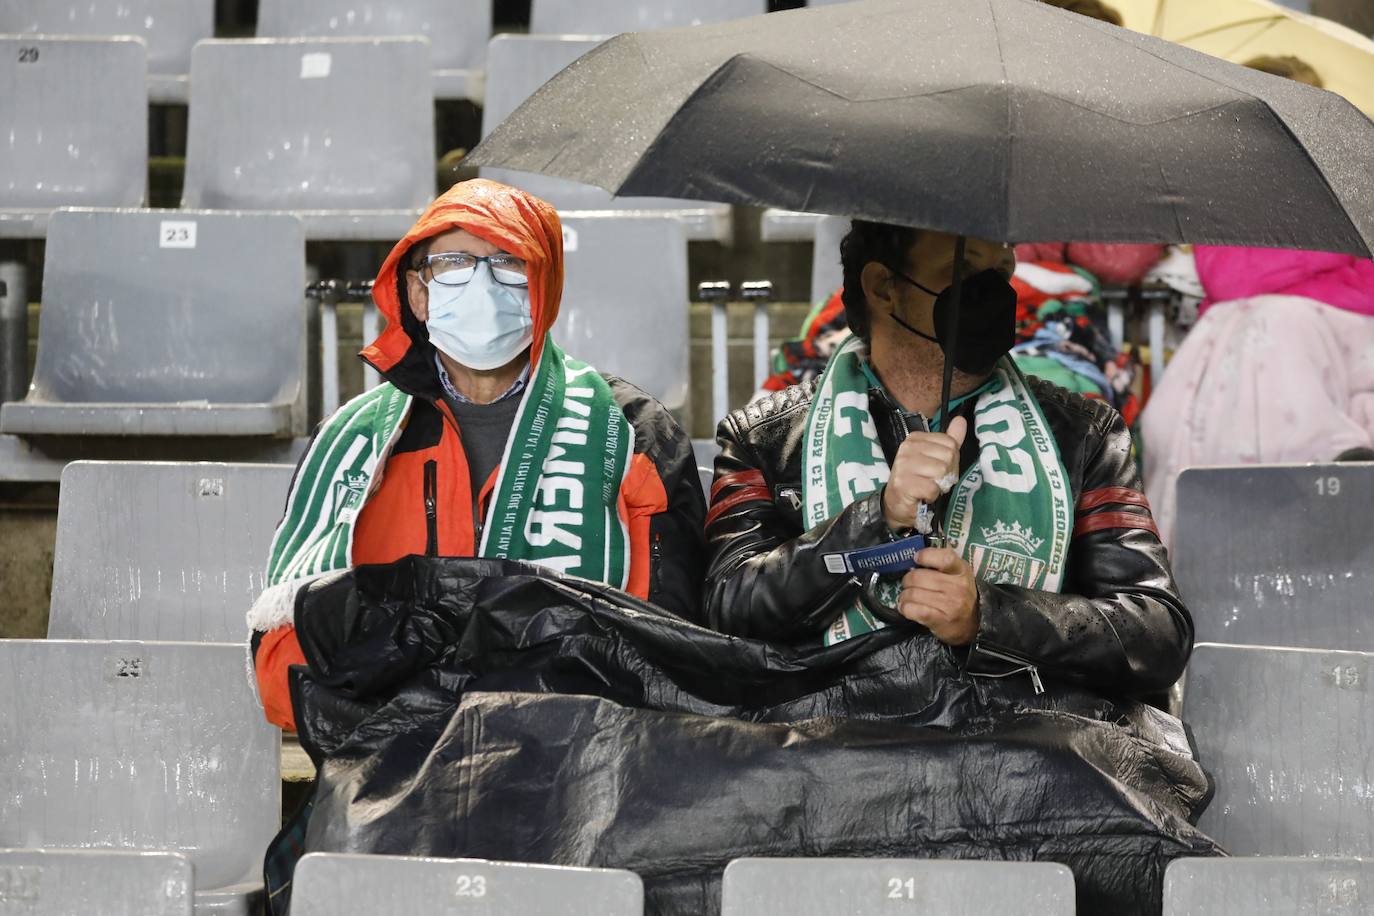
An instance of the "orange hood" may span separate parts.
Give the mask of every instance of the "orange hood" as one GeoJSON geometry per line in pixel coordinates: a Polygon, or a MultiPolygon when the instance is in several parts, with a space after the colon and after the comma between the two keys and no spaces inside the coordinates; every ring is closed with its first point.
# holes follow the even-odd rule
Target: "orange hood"
{"type": "Polygon", "coordinates": [[[388,324],[376,340],[364,348],[360,356],[385,375],[405,359],[416,343],[411,331],[423,328],[402,300],[401,261],[415,244],[459,227],[527,262],[530,300],[534,329],[531,362],[537,364],[545,336],[557,317],[563,284],[562,228],[557,212],[551,205],[516,188],[483,178],[460,182],[436,199],[392,250],[380,269],[372,291],[373,300],[388,324]]]}

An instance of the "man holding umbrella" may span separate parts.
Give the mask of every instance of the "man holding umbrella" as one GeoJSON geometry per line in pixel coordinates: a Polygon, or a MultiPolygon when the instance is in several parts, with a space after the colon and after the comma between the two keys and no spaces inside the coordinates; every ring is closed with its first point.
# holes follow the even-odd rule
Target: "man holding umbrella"
{"type": "Polygon", "coordinates": [[[1116,696],[1163,691],[1181,675],[1192,646],[1193,625],[1175,587],[1131,454],[1131,435],[1114,409],[1021,374],[1005,355],[1013,342],[1015,295],[1008,282],[1015,260],[1008,246],[929,231],[856,220],[841,246],[845,308],[855,336],[834,355],[819,381],[787,389],[724,418],[717,433],[721,449],[706,530],[711,554],[705,608],[711,624],[730,633],[778,641],[834,643],[894,623],[918,623],[959,654],[969,674],[996,677],[1025,672],[1036,692],[1055,679],[1086,685],[1116,696]],[[921,548],[905,573],[896,562],[912,529],[929,534],[942,526],[949,545],[921,548]],[[947,358],[954,366],[948,425],[941,415],[941,379],[947,358]]]}

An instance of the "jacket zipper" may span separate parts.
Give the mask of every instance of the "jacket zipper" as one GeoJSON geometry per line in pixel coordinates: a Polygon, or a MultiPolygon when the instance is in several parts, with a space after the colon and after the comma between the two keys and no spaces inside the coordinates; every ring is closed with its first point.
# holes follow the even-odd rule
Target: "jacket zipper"
{"type": "Polygon", "coordinates": [[[991,657],[1017,666],[1016,669],[1002,674],[972,673],[976,677],[1005,678],[1026,672],[1030,678],[1034,694],[1038,696],[1045,693],[1045,688],[1037,667],[1024,659],[977,645],[975,650],[991,657]]]}
{"type": "Polygon", "coordinates": [[[423,473],[423,490],[427,529],[426,555],[433,557],[438,555],[437,494],[437,461],[429,460],[424,464],[423,473]]]}

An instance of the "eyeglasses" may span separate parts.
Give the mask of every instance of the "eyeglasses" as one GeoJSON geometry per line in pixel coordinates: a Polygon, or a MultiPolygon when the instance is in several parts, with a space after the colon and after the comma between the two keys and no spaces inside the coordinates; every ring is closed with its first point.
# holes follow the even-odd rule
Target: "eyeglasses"
{"type": "Polygon", "coordinates": [[[521,287],[528,286],[527,265],[523,260],[510,254],[500,253],[489,256],[478,256],[467,253],[456,252],[429,255],[423,259],[417,269],[423,278],[427,269],[431,280],[443,286],[464,286],[474,278],[478,262],[486,262],[494,279],[503,285],[521,287]]]}

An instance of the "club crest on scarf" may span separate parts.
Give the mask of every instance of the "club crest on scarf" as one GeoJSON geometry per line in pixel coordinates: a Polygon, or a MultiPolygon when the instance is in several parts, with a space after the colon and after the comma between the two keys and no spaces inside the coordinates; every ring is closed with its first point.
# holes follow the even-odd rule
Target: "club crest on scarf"
{"type": "MultiPolygon", "coordinates": [[[[980,447],[979,459],[955,486],[944,524],[949,540],[983,581],[1054,591],[1061,589],[1072,526],[1072,503],[1062,462],[1040,408],[1015,365],[1004,357],[993,372],[991,386],[976,398],[973,425],[980,447]]],[[[868,383],[861,366],[868,353],[862,340],[853,337],[833,355],[819,383],[808,420],[802,500],[808,528],[818,525],[857,500],[878,491],[891,475],[868,404],[868,383]]],[[[858,602],[838,617],[824,637],[828,645],[886,626],[858,602]]],[[[895,579],[881,582],[876,595],[886,604],[894,608],[901,587],[895,579]]]]}

